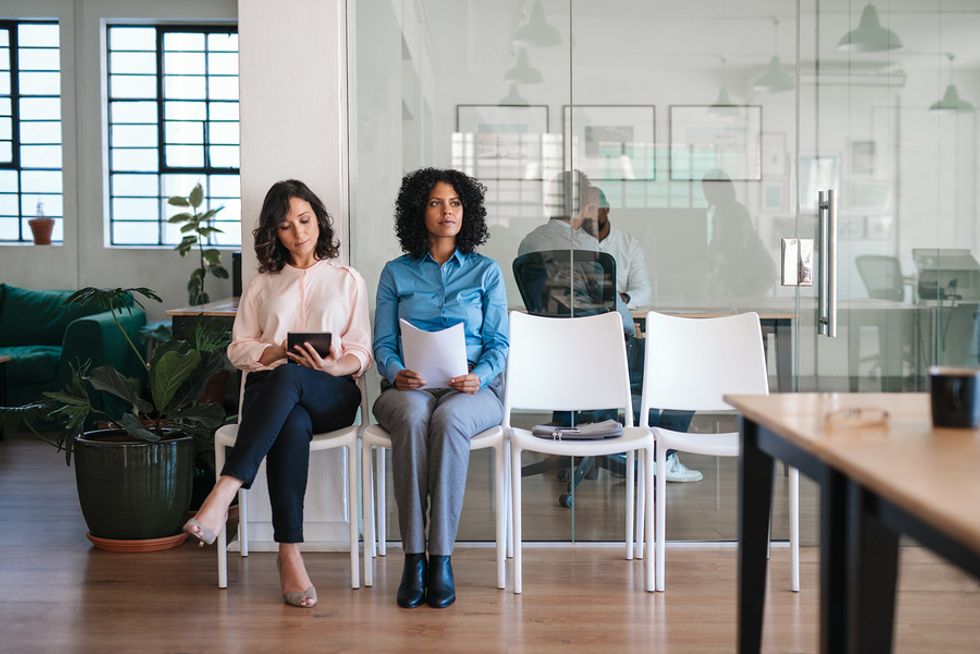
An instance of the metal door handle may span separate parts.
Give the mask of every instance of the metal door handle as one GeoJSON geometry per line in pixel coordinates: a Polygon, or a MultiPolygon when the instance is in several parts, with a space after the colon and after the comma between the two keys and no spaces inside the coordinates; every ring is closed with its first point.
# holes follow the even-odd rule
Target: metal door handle
{"type": "Polygon", "coordinates": [[[837,313],[838,309],[837,288],[837,221],[835,195],[834,189],[818,192],[818,211],[819,235],[821,246],[820,261],[820,284],[818,290],[819,298],[818,333],[833,338],[837,336],[837,313]]]}

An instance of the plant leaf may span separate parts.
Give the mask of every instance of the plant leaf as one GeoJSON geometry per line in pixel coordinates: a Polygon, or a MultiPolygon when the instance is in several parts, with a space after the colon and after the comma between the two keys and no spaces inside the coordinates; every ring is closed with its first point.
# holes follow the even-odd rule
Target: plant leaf
{"type": "Polygon", "coordinates": [[[172,350],[165,353],[154,361],[149,372],[151,391],[154,405],[159,412],[163,412],[178,389],[197,367],[201,360],[201,354],[195,350],[189,350],[184,353],[172,350]]]}
{"type": "Polygon", "coordinates": [[[168,204],[172,206],[177,206],[186,207],[190,204],[187,198],[180,196],[173,196],[168,199],[168,204]]]}
{"type": "Polygon", "coordinates": [[[109,364],[92,370],[86,379],[96,390],[105,391],[128,402],[138,413],[149,414],[153,408],[147,401],[139,397],[138,392],[139,385],[137,380],[125,377],[109,364]]]}
{"type": "Polygon", "coordinates": [[[152,443],[160,442],[159,436],[147,429],[139,419],[131,413],[126,413],[120,418],[119,423],[127,433],[137,439],[152,443]]]}
{"type": "Polygon", "coordinates": [[[170,217],[167,222],[173,224],[194,220],[194,215],[185,212],[176,214],[170,217]]]}
{"type": "Polygon", "coordinates": [[[188,195],[188,200],[191,206],[196,209],[202,204],[203,200],[203,189],[200,183],[198,183],[191,192],[189,196],[188,195]]]}
{"type": "Polygon", "coordinates": [[[209,267],[211,274],[217,278],[228,279],[229,275],[226,269],[219,265],[213,265],[209,267]]]}

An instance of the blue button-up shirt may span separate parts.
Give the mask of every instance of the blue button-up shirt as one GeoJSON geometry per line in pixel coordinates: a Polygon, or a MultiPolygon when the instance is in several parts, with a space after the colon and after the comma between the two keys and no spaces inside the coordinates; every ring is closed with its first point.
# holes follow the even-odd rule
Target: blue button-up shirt
{"type": "Polygon", "coordinates": [[[437,331],[462,323],[464,327],[467,357],[474,366],[471,372],[479,377],[481,386],[485,386],[504,370],[509,344],[506,290],[499,266],[494,260],[476,253],[464,254],[458,250],[441,266],[427,252],[420,260],[407,254],[387,263],[382,271],[377,292],[374,331],[374,352],[380,373],[392,383],[398,372],[405,368],[402,353],[399,319],[404,319],[417,328],[428,331],[437,331]]]}

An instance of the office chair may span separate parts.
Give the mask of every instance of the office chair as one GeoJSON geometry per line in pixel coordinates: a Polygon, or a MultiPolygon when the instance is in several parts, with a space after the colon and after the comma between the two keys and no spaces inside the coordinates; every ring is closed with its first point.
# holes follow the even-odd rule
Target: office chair
{"type": "MultiPolygon", "coordinates": [[[[597,251],[563,249],[527,253],[516,258],[512,265],[515,278],[523,302],[529,314],[538,316],[568,318],[601,314],[616,310],[616,264],[611,254],[597,251]]],[[[594,478],[597,464],[617,474],[625,474],[626,466],[622,457],[605,457],[598,459],[588,456],[582,458],[567,475],[568,489],[558,497],[559,505],[567,508],[573,505],[574,490],[585,477],[594,478]]],[[[558,468],[560,479],[565,480],[560,459],[552,457],[543,461],[527,465],[522,470],[523,477],[544,473],[558,468]]],[[[580,414],[557,412],[553,416],[553,423],[569,425],[578,422],[609,417],[608,412],[580,414]]],[[[590,346],[583,342],[582,348],[590,346]]]]}

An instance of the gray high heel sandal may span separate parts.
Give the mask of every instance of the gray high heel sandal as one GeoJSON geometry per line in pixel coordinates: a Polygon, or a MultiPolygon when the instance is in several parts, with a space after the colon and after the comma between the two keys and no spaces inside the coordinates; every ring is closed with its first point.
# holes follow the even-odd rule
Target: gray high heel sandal
{"type": "Polygon", "coordinates": [[[198,539],[198,543],[199,547],[204,547],[204,545],[212,545],[217,538],[217,534],[206,527],[194,518],[190,518],[183,526],[182,530],[191,536],[198,539]],[[193,530],[195,526],[198,531],[193,530]]]}
{"type": "MultiPolygon", "coordinates": [[[[316,588],[312,585],[301,592],[295,591],[283,592],[283,597],[286,604],[300,608],[312,608],[316,606],[318,602],[316,588]],[[308,599],[312,599],[312,604],[303,603],[308,599]]],[[[277,557],[276,562],[277,570],[279,573],[281,582],[281,562],[277,557]]]]}

